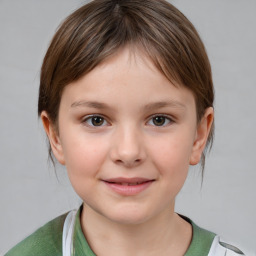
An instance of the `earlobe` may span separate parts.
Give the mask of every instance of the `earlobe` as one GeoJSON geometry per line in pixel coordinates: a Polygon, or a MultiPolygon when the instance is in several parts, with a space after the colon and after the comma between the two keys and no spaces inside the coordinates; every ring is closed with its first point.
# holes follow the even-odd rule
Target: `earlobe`
{"type": "Polygon", "coordinates": [[[212,107],[210,107],[206,109],[205,113],[197,127],[196,134],[189,163],[191,164],[189,165],[195,165],[199,163],[204,149],[207,142],[207,139],[211,130],[212,125],[214,117],[214,112],[212,107]]]}
{"type": "Polygon", "coordinates": [[[51,147],[53,153],[55,157],[59,162],[60,164],[65,165],[64,155],[63,152],[62,147],[57,130],[56,129],[56,128],[49,118],[49,117],[46,111],[43,111],[41,114],[41,118],[44,128],[45,131],[48,137],[51,147]]]}

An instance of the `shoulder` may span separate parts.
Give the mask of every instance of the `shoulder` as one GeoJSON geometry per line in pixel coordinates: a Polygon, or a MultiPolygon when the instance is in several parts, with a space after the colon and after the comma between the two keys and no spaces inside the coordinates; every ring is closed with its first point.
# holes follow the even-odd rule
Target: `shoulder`
{"type": "Polygon", "coordinates": [[[52,255],[59,256],[57,255],[62,255],[62,234],[63,226],[67,213],[54,219],[43,226],[37,230],[32,234],[18,244],[5,254],[5,256],[30,256],[35,255],[39,256],[52,255]]]}
{"type": "Polygon", "coordinates": [[[196,225],[193,221],[188,218],[184,216],[182,216],[185,220],[189,222],[192,226],[193,231],[191,243],[186,253],[185,252],[185,256],[195,256],[200,255],[206,256],[210,250],[212,243],[216,234],[213,233],[196,225]]]}
{"type": "Polygon", "coordinates": [[[218,235],[202,228],[198,226],[192,221],[186,217],[182,216],[185,220],[186,220],[191,224],[193,229],[193,233],[192,240],[190,246],[185,254],[185,256],[196,256],[200,255],[207,256],[239,256],[244,255],[243,252],[236,247],[223,241],[218,235]]]}
{"type": "Polygon", "coordinates": [[[238,256],[245,255],[242,251],[233,245],[227,243],[223,241],[222,240],[217,234],[214,239],[210,250],[208,256],[238,256]]]}

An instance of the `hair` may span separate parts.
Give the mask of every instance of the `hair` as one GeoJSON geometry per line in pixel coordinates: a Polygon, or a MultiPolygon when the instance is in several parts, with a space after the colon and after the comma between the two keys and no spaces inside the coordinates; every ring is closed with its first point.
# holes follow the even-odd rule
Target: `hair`
{"type": "MultiPolygon", "coordinates": [[[[175,85],[185,86],[192,92],[195,98],[198,123],[203,116],[206,108],[213,107],[214,97],[214,91],[210,63],[204,46],[194,26],[181,12],[168,2],[163,0],[94,0],[83,6],[67,17],[57,30],[49,46],[42,65],[41,72],[38,107],[38,116],[43,111],[47,112],[50,120],[58,132],[58,113],[63,89],[72,82],[77,80],[89,72],[99,64],[127,45],[131,49],[140,49],[149,57],[157,68],[161,72],[175,85]]],[[[212,126],[205,149],[201,157],[202,175],[204,170],[205,160],[205,154],[208,147],[212,145],[213,140],[214,126],[212,126]]],[[[49,146],[49,156],[54,163],[50,145],[49,146]]]]}

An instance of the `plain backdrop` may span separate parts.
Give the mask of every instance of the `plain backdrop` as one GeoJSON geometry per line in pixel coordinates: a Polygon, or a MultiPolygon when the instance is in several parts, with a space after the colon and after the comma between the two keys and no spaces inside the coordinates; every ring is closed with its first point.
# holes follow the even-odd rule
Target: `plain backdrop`
{"type": "MultiPolygon", "coordinates": [[[[223,236],[227,241],[231,241],[250,255],[256,255],[256,173],[255,169],[256,149],[256,113],[256,0],[176,0],[171,2],[181,10],[192,22],[198,30],[206,46],[212,66],[216,95],[215,109],[216,119],[216,134],[213,148],[207,159],[205,176],[201,189],[201,177],[198,168],[192,168],[184,187],[177,198],[176,211],[188,216],[199,225],[223,236]]],[[[53,168],[48,165],[46,139],[40,122],[37,117],[37,101],[40,70],[40,66],[49,42],[61,20],[86,1],[70,0],[0,0],[0,164],[1,168],[0,185],[0,255],[49,220],[80,205],[81,201],[74,193],[67,178],[65,168],[57,167],[57,179],[53,168]]]]}

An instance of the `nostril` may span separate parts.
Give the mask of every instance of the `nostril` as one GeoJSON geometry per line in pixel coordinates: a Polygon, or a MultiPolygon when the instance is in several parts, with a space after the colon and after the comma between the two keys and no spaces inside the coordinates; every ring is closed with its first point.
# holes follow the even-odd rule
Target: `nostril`
{"type": "Polygon", "coordinates": [[[129,160],[130,161],[126,160],[118,159],[114,162],[119,165],[123,165],[127,167],[131,167],[136,166],[141,163],[141,159],[129,160]]]}

